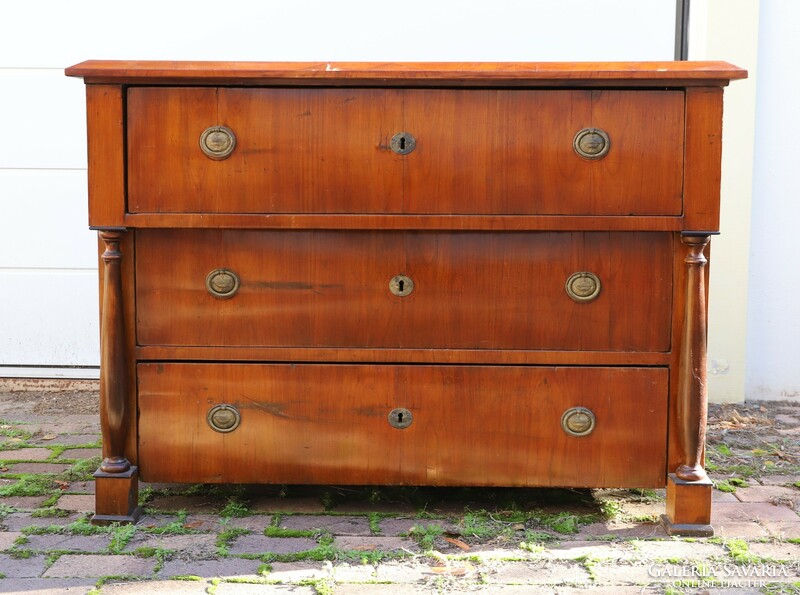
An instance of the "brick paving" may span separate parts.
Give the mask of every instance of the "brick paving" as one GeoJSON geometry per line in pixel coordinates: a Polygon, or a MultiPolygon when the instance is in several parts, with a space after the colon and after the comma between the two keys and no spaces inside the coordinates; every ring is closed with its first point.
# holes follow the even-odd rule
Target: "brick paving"
{"type": "MultiPolygon", "coordinates": [[[[98,457],[99,425],[96,414],[39,414],[0,391],[0,428],[14,428],[8,436],[0,434],[0,593],[187,594],[235,595],[257,593],[304,595],[391,595],[477,592],[498,595],[597,593],[662,593],[680,579],[667,574],[733,564],[736,547],[742,569],[762,566],[783,569],[772,583],[800,582],[800,468],[786,475],[765,475],[732,492],[714,491],[713,521],[717,537],[701,539],[669,538],[655,519],[664,509],[663,490],[645,501],[624,489],[597,494],[597,504],[544,504],[522,509],[535,516],[536,511],[581,513],[588,505],[596,517],[567,534],[516,516],[489,491],[443,493],[420,508],[405,501],[350,497],[357,489],[289,487],[287,494],[238,488],[229,489],[141,483],[147,512],[135,527],[93,528],[87,521],[93,507],[94,484],[81,461],[98,457]],[[605,521],[600,513],[600,498],[614,500],[620,510],[605,521]],[[36,475],[43,480],[35,493],[13,489],[36,475]],[[489,534],[467,523],[467,516],[478,512],[489,534]]],[[[782,405],[775,422],[791,431],[800,419],[800,406],[782,405]]],[[[718,585],[705,593],[760,593],[756,587],[718,585]]]]}

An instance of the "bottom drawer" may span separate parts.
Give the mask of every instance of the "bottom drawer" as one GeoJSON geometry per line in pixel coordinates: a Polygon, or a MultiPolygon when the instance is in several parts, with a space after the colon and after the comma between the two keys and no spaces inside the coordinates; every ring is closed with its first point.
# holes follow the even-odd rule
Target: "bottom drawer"
{"type": "Polygon", "coordinates": [[[139,409],[139,468],[145,481],[206,482],[604,487],[655,487],[665,485],[668,372],[667,368],[623,368],[282,364],[220,364],[152,363],[138,365],[139,409]],[[594,416],[594,427],[587,435],[571,435],[561,426],[565,423],[580,433],[594,416]],[[579,406],[592,412],[578,412],[564,422],[565,411],[579,406]],[[212,428],[210,418],[222,429],[238,421],[236,428],[223,433],[212,428]],[[209,416],[216,405],[230,405],[209,416]]]}

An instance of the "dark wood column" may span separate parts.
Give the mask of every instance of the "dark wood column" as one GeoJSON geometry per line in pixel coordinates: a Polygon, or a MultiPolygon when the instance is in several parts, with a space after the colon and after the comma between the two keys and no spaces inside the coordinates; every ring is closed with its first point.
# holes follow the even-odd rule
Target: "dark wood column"
{"type": "Polygon", "coordinates": [[[100,371],[100,414],[103,443],[102,448],[103,460],[96,474],[96,513],[91,521],[98,524],[114,522],[134,522],[138,516],[138,470],[130,464],[125,453],[130,412],[126,402],[129,389],[122,282],[122,254],[120,244],[127,230],[121,229],[103,229],[98,233],[106,248],[101,257],[103,281],[101,310],[100,371]]]}
{"type": "Polygon", "coordinates": [[[683,232],[681,241],[686,247],[686,294],[680,363],[678,373],[677,410],[677,432],[682,463],[668,476],[667,489],[667,513],[664,524],[670,534],[693,535],[710,535],[714,532],[710,524],[711,502],[711,483],[703,466],[703,459],[707,418],[707,327],[705,269],[707,262],[704,251],[709,242],[711,233],[706,232],[683,232]]]}

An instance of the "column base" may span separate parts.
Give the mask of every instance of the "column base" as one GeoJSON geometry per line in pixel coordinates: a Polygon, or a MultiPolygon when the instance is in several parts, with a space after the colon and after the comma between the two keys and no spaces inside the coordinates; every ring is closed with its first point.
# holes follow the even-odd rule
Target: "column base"
{"type": "Polygon", "coordinates": [[[688,481],[680,479],[674,474],[669,474],[667,484],[667,514],[663,515],[661,519],[666,531],[669,535],[699,537],[713,536],[714,530],[711,524],[711,497],[712,483],[708,478],[697,481],[688,481]]]}
{"type": "Polygon", "coordinates": [[[127,524],[136,522],[141,514],[141,509],[138,504],[138,467],[132,465],[129,470],[123,473],[107,473],[99,470],[94,473],[96,494],[95,501],[95,513],[91,519],[91,524],[104,525],[115,523],[127,524]]]}

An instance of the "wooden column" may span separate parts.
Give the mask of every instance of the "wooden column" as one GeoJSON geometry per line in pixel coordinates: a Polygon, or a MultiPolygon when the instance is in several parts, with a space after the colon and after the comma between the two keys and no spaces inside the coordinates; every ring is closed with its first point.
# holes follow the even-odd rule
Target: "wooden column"
{"type": "Polygon", "coordinates": [[[666,528],[670,534],[693,535],[710,535],[714,532],[710,524],[711,504],[711,483],[703,467],[703,461],[707,416],[707,349],[705,267],[707,262],[704,251],[710,239],[709,232],[683,232],[682,242],[688,249],[685,259],[686,267],[686,295],[680,364],[678,374],[677,431],[682,463],[668,476],[666,528]]]}
{"type": "Polygon", "coordinates": [[[139,515],[138,500],[138,471],[126,458],[125,451],[130,413],[126,403],[129,388],[121,268],[123,255],[120,250],[120,243],[125,233],[125,229],[106,229],[99,232],[100,239],[105,243],[105,250],[102,255],[103,294],[101,308],[101,327],[100,414],[103,443],[102,448],[103,460],[96,474],[96,513],[91,521],[97,524],[116,522],[134,522],[139,515]]]}

